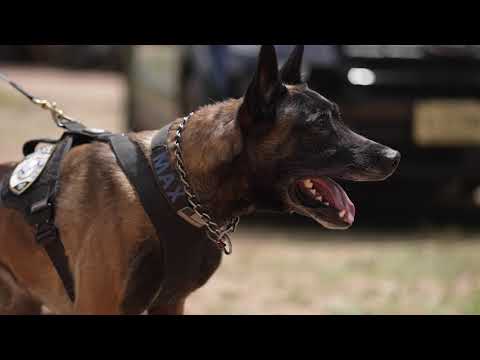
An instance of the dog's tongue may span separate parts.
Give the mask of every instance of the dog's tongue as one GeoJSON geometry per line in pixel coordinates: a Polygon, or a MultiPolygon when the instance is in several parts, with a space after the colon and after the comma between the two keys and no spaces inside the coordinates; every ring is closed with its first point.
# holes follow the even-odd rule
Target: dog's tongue
{"type": "Polygon", "coordinates": [[[316,189],[321,191],[324,196],[326,196],[331,205],[340,211],[345,211],[346,213],[343,218],[348,224],[353,224],[355,216],[355,207],[351,200],[341,186],[331,179],[326,177],[320,178],[311,179],[316,189]]]}

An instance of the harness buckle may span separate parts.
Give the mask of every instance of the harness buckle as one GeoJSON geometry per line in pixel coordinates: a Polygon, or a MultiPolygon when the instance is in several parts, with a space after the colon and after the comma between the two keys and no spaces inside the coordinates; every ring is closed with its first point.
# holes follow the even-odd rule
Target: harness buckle
{"type": "Polygon", "coordinates": [[[41,200],[32,204],[30,208],[30,214],[33,218],[36,223],[48,223],[53,217],[53,207],[48,198],[45,198],[41,200]]]}

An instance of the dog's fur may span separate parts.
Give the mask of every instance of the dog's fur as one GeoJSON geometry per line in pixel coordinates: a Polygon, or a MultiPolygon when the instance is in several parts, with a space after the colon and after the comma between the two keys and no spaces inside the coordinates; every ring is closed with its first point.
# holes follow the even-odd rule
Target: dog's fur
{"type": "MultiPolygon", "coordinates": [[[[340,221],[327,210],[307,208],[297,201],[291,191],[296,179],[325,176],[344,180],[365,181],[382,180],[391,175],[398,164],[399,154],[393,150],[355,134],[342,123],[337,106],[309,88],[301,79],[300,70],[304,48],[298,45],[279,73],[274,46],[261,47],[257,71],[244,97],[206,106],[194,113],[185,129],[182,142],[186,169],[194,190],[216,220],[221,222],[233,216],[247,215],[258,209],[293,212],[308,216],[330,228],[346,228],[351,225],[340,221]]],[[[109,147],[101,142],[75,147],[62,162],[56,222],[68,256],[76,287],[76,301],[72,305],[56,272],[42,247],[36,244],[33,230],[17,211],[0,208],[0,286],[9,289],[9,304],[1,310],[5,313],[39,313],[41,303],[55,313],[72,314],[134,314],[143,312],[140,298],[151,290],[141,286],[144,277],[162,279],[160,258],[155,245],[159,240],[131,185],[119,167],[109,147]]],[[[186,297],[192,292],[204,285],[219,265],[219,258],[207,258],[205,270],[192,280],[182,300],[170,305],[156,304],[147,310],[149,314],[183,314],[186,297]]],[[[132,134],[149,158],[151,141],[155,131],[132,134]]],[[[179,123],[180,119],[174,122],[169,134],[169,145],[173,144],[174,133],[179,123]]],[[[0,177],[15,166],[8,164],[0,167],[0,177]]]]}

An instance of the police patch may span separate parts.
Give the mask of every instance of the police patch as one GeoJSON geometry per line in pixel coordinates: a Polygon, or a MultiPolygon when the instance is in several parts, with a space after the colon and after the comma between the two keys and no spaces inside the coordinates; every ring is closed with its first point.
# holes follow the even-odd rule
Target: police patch
{"type": "Polygon", "coordinates": [[[55,144],[47,144],[26,157],[21,163],[17,165],[10,178],[9,185],[12,192],[17,195],[21,195],[23,193],[33,184],[43,171],[55,148],[55,144]]]}

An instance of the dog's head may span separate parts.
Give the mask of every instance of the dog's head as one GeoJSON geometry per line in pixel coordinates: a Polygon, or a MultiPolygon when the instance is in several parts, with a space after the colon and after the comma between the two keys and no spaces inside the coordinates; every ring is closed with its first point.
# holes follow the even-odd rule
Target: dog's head
{"type": "Polygon", "coordinates": [[[251,183],[255,197],[257,208],[294,212],[312,218],[327,228],[338,229],[347,229],[353,224],[355,213],[355,207],[344,190],[333,179],[355,181],[381,181],[392,175],[400,162],[400,155],[397,151],[368,139],[350,130],[342,121],[338,106],[308,87],[301,77],[301,68],[303,53],[303,46],[297,46],[281,70],[278,69],[276,53],[274,46],[264,45],[260,51],[257,70],[248,88],[238,112],[237,119],[243,134],[245,147],[251,174],[251,183]]]}

